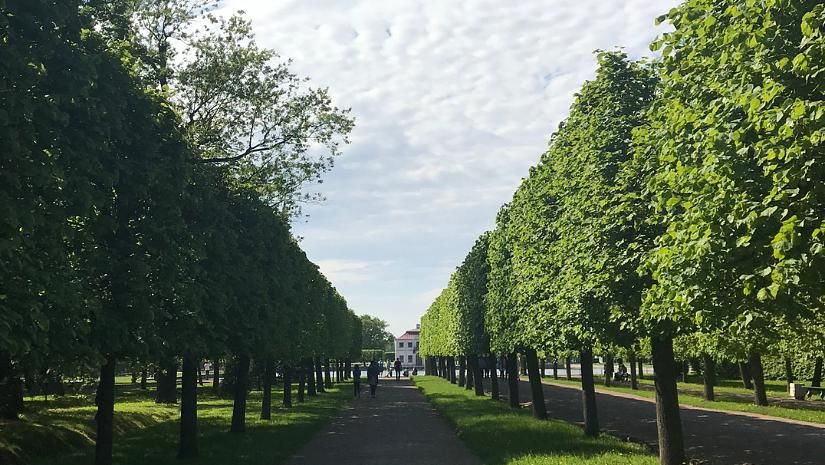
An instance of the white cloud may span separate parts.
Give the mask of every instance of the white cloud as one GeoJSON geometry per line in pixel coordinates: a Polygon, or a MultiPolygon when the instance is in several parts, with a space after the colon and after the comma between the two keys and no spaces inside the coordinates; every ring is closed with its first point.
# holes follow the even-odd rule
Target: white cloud
{"type": "Polygon", "coordinates": [[[654,27],[654,18],[674,5],[676,0],[523,0],[515,3],[496,0],[227,0],[226,10],[246,9],[261,43],[294,60],[293,71],[312,78],[312,85],[328,87],[340,106],[351,106],[357,121],[351,145],[321,186],[329,202],[309,209],[311,221],[295,228],[305,239],[302,244],[357,311],[373,313],[389,321],[395,333],[412,327],[429,304],[420,296],[431,297],[433,289],[442,289],[453,267],[460,262],[479,233],[492,226],[498,206],[509,200],[519,181],[544,150],[548,137],[566,115],[576,89],[594,73],[594,50],[623,46],[634,58],[646,54],[651,39],[663,30],[654,27]]]}

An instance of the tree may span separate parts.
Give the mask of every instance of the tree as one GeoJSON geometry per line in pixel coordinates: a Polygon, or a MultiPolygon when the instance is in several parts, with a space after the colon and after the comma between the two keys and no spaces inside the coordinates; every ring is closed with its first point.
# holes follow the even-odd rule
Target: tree
{"type": "Polygon", "coordinates": [[[385,320],[365,314],[359,317],[361,321],[362,333],[361,339],[364,349],[378,349],[385,350],[388,346],[392,346],[394,342],[394,336],[387,330],[388,324],[385,320]]]}

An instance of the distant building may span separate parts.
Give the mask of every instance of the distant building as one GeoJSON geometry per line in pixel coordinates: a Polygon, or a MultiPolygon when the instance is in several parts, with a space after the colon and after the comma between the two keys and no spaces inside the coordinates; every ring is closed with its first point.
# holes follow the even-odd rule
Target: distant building
{"type": "Polygon", "coordinates": [[[395,350],[396,358],[400,359],[402,365],[405,369],[420,368],[424,366],[423,360],[419,355],[420,325],[416,325],[416,329],[407,331],[399,337],[395,338],[395,350]]]}

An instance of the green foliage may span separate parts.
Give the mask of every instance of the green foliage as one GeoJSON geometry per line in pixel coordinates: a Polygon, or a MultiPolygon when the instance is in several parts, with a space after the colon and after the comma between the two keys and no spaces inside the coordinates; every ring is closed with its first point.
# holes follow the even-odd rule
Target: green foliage
{"type": "Polygon", "coordinates": [[[383,352],[387,347],[391,347],[394,342],[394,336],[387,329],[388,323],[382,319],[365,314],[360,316],[362,328],[362,347],[368,349],[379,349],[383,352]]]}

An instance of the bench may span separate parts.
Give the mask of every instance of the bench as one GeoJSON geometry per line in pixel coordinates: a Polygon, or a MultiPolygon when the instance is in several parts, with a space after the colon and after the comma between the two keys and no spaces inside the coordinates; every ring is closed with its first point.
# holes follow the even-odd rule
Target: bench
{"type": "Polygon", "coordinates": [[[812,397],[814,393],[819,393],[819,398],[821,399],[825,399],[825,387],[805,387],[803,388],[807,390],[806,398],[810,398],[812,397]]]}

